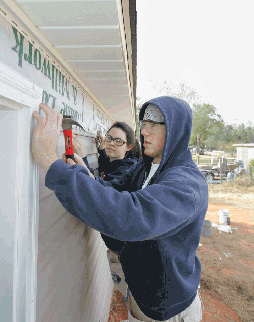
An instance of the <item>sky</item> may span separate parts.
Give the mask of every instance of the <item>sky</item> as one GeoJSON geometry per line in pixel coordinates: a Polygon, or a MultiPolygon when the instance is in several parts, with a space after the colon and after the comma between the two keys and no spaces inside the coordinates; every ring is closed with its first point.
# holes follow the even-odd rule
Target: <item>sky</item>
{"type": "Polygon", "coordinates": [[[153,87],[165,81],[175,84],[184,81],[186,85],[195,89],[202,97],[204,103],[214,105],[226,124],[245,124],[250,120],[254,125],[254,27],[253,10],[254,4],[253,0],[141,0],[137,0],[137,96],[142,100],[148,100],[158,96],[153,87]]]}

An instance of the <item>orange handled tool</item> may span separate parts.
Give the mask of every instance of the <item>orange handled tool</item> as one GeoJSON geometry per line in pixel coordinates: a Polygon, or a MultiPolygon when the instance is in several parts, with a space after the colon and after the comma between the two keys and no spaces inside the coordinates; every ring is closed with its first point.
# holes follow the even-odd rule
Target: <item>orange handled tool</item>
{"type": "Polygon", "coordinates": [[[63,132],[65,140],[65,151],[67,160],[68,158],[72,158],[70,159],[74,160],[74,154],[72,138],[72,126],[74,125],[78,126],[84,130],[85,132],[86,130],[84,124],[78,120],[78,119],[73,116],[69,116],[65,115],[63,117],[62,124],[63,132]]]}

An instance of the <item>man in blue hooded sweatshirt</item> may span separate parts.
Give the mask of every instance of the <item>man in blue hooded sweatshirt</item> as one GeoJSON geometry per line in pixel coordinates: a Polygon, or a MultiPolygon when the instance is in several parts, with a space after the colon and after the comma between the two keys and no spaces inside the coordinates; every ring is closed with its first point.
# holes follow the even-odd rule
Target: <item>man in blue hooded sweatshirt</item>
{"type": "Polygon", "coordinates": [[[168,321],[175,322],[186,321],[199,322],[202,317],[201,303],[197,292],[201,274],[201,265],[196,253],[208,204],[208,188],[205,179],[194,163],[188,146],[192,127],[192,111],[185,101],[171,97],[161,97],[150,100],[143,105],[139,115],[141,134],[141,142],[143,157],[120,179],[106,182],[102,179],[91,174],[80,157],[75,154],[75,162],[69,159],[66,164],[64,155],[62,160],[57,157],[56,147],[60,132],[62,119],[60,113],[43,104],[39,105],[46,113],[46,119],[35,113],[38,124],[33,136],[32,150],[35,160],[42,165],[47,172],[45,182],[46,186],[53,191],[62,204],[72,215],[103,234],[102,236],[108,248],[115,254],[120,262],[129,296],[127,303],[129,310],[129,321],[168,321]]]}

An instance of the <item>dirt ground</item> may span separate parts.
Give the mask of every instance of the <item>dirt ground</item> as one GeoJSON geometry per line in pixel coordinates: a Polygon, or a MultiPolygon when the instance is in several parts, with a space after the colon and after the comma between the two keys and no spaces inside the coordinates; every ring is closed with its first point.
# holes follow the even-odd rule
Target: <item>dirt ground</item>
{"type": "MultiPolygon", "coordinates": [[[[230,186],[229,183],[218,185],[209,185],[209,203],[206,218],[213,223],[219,223],[219,209],[229,209],[230,226],[238,229],[228,233],[224,232],[212,227],[211,237],[201,237],[200,244],[198,248],[197,253],[202,265],[202,272],[200,284],[200,291],[204,309],[202,322],[254,322],[254,187],[248,188],[242,187],[230,186]]],[[[112,298],[111,309],[108,322],[119,322],[123,320],[128,320],[128,316],[126,307],[121,295],[117,290],[114,290],[112,298]]]]}

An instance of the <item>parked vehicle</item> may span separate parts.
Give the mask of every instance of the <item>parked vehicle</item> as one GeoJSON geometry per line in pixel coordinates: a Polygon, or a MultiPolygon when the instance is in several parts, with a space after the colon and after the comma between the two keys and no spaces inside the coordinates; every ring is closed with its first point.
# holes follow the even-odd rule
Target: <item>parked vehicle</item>
{"type": "MultiPolygon", "coordinates": [[[[222,174],[221,172],[222,177],[227,177],[227,174],[233,172],[235,172],[236,175],[239,175],[243,173],[246,173],[246,170],[244,169],[243,168],[242,160],[235,160],[235,162],[233,163],[228,163],[228,165],[226,161],[224,165],[222,165],[222,174]]],[[[218,160],[217,165],[213,166],[211,165],[207,165],[203,167],[201,166],[203,165],[199,166],[199,170],[202,172],[208,182],[215,179],[215,177],[220,177],[220,158],[218,158],[218,160]]]]}

